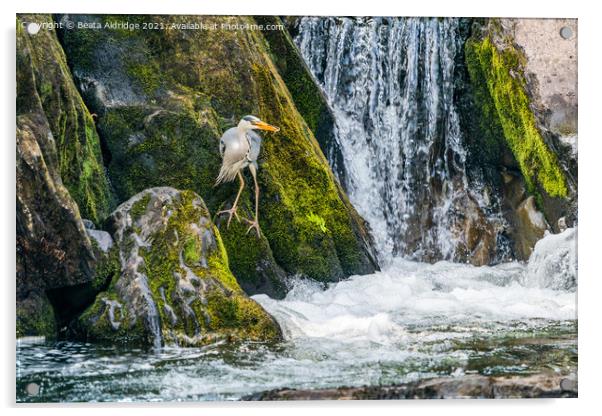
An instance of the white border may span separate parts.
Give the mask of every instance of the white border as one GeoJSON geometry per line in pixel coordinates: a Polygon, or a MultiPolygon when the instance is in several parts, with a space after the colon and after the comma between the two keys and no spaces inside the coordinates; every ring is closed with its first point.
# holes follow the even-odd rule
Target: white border
{"type": "MultiPolygon", "coordinates": [[[[593,2],[507,0],[492,2],[482,2],[467,0],[393,2],[385,0],[330,2],[323,0],[304,0],[289,2],[274,0],[221,0],[184,2],[157,0],[104,0],[96,2],[77,0],[19,0],[17,4],[7,1],[2,4],[2,36],[3,60],[0,92],[2,137],[2,200],[3,236],[0,248],[3,287],[2,292],[3,323],[2,362],[0,378],[3,405],[15,409],[14,279],[15,193],[14,183],[15,69],[15,12],[122,13],[171,14],[210,14],[349,15],[452,16],[575,17],[579,19],[579,209],[579,399],[551,400],[449,401],[360,402],[262,403],[170,404],[123,406],[109,405],[111,409],[89,404],[84,411],[90,414],[122,413],[125,409],[133,415],[165,415],[167,408],[177,406],[177,414],[220,414],[243,413],[263,415],[327,414],[340,411],[350,415],[364,415],[375,410],[379,414],[399,414],[403,412],[444,415],[504,415],[531,412],[564,415],[590,414],[602,404],[595,401],[600,397],[602,349],[600,317],[602,271],[598,259],[602,257],[599,240],[601,235],[600,225],[602,153],[600,135],[602,120],[599,103],[602,98],[600,50],[602,24],[593,2]]],[[[82,414],[81,406],[18,406],[26,413],[42,412],[46,414],[82,414]]]]}

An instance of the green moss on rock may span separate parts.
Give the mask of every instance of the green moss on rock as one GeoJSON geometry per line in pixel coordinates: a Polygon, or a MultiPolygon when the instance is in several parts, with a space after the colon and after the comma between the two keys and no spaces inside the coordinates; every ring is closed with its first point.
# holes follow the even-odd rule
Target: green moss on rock
{"type": "Polygon", "coordinates": [[[17,36],[22,40],[22,47],[26,48],[30,56],[38,95],[56,143],[59,169],[62,181],[79,207],[82,217],[90,219],[98,224],[107,217],[113,205],[113,199],[103,164],[99,138],[94,121],[78,92],[67,64],[65,55],[54,30],[42,30],[34,36],[27,34],[22,25],[22,21],[52,22],[52,17],[48,15],[19,15],[17,19],[17,36]]]}
{"type": "Polygon", "coordinates": [[[343,183],[346,176],[345,165],[342,154],[335,137],[334,128],[334,117],[325,97],[306,64],[281,18],[276,16],[257,16],[253,19],[264,26],[271,25],[275,27],[281,24],[282,30],[267,30],[261,33],[267,42],[267,50],[272,61],[277,69],[289,92],[297,109],[317,140],[324,154],[327,154],[337,169],[337,177],[343,183]]]}
{"type": "MultiPolygon", "coordinates": [[[[96,276],[95,269],[100,259],[95,253],[80,216],[80,210],[61,178],[61,145],[67,144],[70,149],[77,149],[80,144],[77,137],[64,135],[62,144],[57,143],[57,130],[52,130],[51,121],[73,127],[65,114],[85,114],[72,109],[69,105],[78,105],[76,91],[63,67],[64,63],[54,32],[44,30],[35,35],[26,34],[21,21],[50,21],[48,16],[19,16],[17,21],[16,74],[17,78],[16,121],[16,296],[17,336],[38,336],[55,337],[57,329],[63,320],[71,317],[72,307],[84,302],[96,276]]],[[[88,159],[83,157],[81,166],[74,163],[74,168],[89,172],[89,166],[84,163],[88,159]]]]}
{"type": "MultiPolygon", "coordinates": [[[[273,298],[283,298],[286,294],[286,272],[275,262],[270,245],[265,237],[259,239],[252,233],[247,233],[248,225],[243,222],[239,222],[234,219],[228,228],[226,227],[227,215],[216,218],[216,224],[220,227],[222,235],[228,235],[222,240],[229,256],[229,263],[241,287],[248,293],[264,293],[273,298]]],[[[238,213],[241,218],[252,218],[254,209],[246,196],[239,206],[238,213]]]]}
{"type": "MultiPolygon", "coordinates": [[[[299,53],[286,29],[282,30],[270,30],[262,33],[267,42],[270,58],[277,68],[291,95],[299,112],[303,117],[308,126],[317,137],[320,123],[327,122],[332,126],[333,122],[325,99],[318,86],[314,81],[303,59],[299,53]]],[[[259,23],[265,25],[284,25],[281,19],[275,16],[259,16],[254,19],[259,23]]]]}
{"type": "Polygon", "coordinates": [[[122,262],[119,276],[114,278],[107,290],[98,295],[96,302],[87,310],[73,327],[74,333],[82,338],[120,343],[133,343],[153,346],[158,344],[203,345],[218,339],[270,341],[280,340],[281,334],[278,325],[259,305],[244,294],[229,268],[227,255],[218,230],[212,222],[202,199],[192,191],[180,191],[165,187],[146,190],[120,206],[111,217],[122,262]],[[134,208],[145,206],[144,214],[134,217],[134,208]]]}
{"type": "Polygon", "coordinates": [[[51,339],[56,337],[57,331],[55,316],[54,311],[50,302],[44,293],[36,292],[31,292],[27,298],[19,303],[16,312],[16,338],[28,336],[42,336],[51,339]]]}
{"type": "MultiPolygon", "coordinates": [[[[502,50],[492,42],[490,35],[486,35],[482,39],[470,38],[465,45],[467,63],[472,82],[476,87],[486,122],[491,122],[491,129],[495,129],[499,125],[503,131],[503,136],[517,161],[530,193],[536,193],[539,187],[552,197],[566,198],[568,194],[566,179],[555,155],[547,145],[538,130],[526,90],[523,72],[524,56],[508,42],[502,50]],[[481,87],[486,87],[489,98],[484,91],[481,87]]],[[[495,152],[496,144],[488,142],[483,145],[495,152]]]]}

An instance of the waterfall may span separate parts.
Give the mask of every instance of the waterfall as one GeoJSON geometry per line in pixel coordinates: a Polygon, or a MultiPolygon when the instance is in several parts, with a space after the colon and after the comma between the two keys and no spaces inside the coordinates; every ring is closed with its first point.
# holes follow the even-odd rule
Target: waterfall
{"type": "Polygon", "coordinates": [[[352,203],[371,226],[381,260],[400,254],[423,260],[454,259],[461,236],[461,217],[480,214],[489,203],[479,183],[468,182],[465,165],[466,156],[457,108],[454,103],[454,72],[456,59],[462,52],[462,40],[458,34],[459,19],[415,18],[371,18],[303,17],[298,22],[298,32],[295,41],[315,78],[322,88],[335,116],[336,139],[343,154],[347,172],[345,185],[352,203]],[[472,214],[461,213],[468,201],[474,206],[472,214]]]}

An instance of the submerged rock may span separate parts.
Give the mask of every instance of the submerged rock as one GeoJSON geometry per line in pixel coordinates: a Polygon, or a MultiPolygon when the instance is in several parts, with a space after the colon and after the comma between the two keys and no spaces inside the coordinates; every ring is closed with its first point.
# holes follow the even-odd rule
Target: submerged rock
{"type": "Polygon", "coordinates": [[[202,345],[222,339],[269,341],[281,339],[279,325],[257,303],[246,296],[237,283],[229,268],[227,255],[219,234],[202,199],[192,191],[181,191],[168,187],[159,187],[146,190],[134,196],[117,208],[109,218],[120,262],[120,269],[107,290],[99,294],[94,304],[85,311],[71,329],[76,336],[89,340],[139,344],[157,347],[166,344],[175,344],[183,346],[202,345]]]}
{"type": "Polygon", "coordinates": [[[498,377],[488,377],[480,375],[471,375],[454,378],[438,378],[399,385],[387,386],[346,387],[327,389],[284,389],[268,391],[247,396],[243,400],[384,400],[417,399],[458,399],[481,398],[497,399],[506,398],[547,398],[578,397],[576,375],[563,376],[557,375],[538,374],[530,376],[498,377]]]}
{"type": "MultiPolygon", "coordinates": [[[[250,293],[267,292],[274,296],[284,296],[282,275],[302,274],[321,281],[337,280],[353,274],[372,273],[377,266],[366,224],[351,205],[330,168],[314,135],[299,112],[269,53],[265,39],[260,31],[210,30],[126,31],[108,30],[67,30],[62,33],[64,48],[85,101],[98,116],[98,127],[110,153],[109,174],[121,202],[151,186],[168,186],[193,190],[203,198],[212,213],[232,204],[238,184],[234,183],[214,188],[221,161],[218,150],[218,140],[224,130],[236,124],[242,115],[253,114],[281,128],[280,132],[265,137],[260,157],[259,182],[261,188],[259,221],[265,237],[258,242],[255,236],[242,233],[242,227],[221,228],[233,272],[250,293]],[[316,217],[325,227],[315,224],[316,217]]],[[[255,24],[252,17],[152,16],[152,21],[167,25],[198,22],[205,24],[255,24]]],[[[122,17],[70,15],[61,17],[76,22],[114,22],[122,17]]],[[[253,197],[248,186],[241,198],[241,206],[252,207],[253,197]]],[[[148,22],[148,16],[129,17],[128,21],[138,18],[148,22]]],[[[245,172],[247,184],[253,184],[249,174],[245,172]]]]}

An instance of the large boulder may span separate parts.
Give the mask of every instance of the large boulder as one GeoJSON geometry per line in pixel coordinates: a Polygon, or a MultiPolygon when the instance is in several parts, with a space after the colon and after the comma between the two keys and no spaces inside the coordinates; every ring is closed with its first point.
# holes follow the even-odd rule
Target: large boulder
{"type": "Polygon", "coordinates": [[[229,269],[228,258],[217,227],[212,223],[210,215],[202,199],[192,191],[181,191],[168,187],[159,187],[144,190],[116,208],[109,219],[120,261],[120,268],[107,290],[99,294],[96,300],[70,328],[75,336],[88,340],[145,345],[157,347],[166,344],[185,346],[202,345],[221,339],[271,341],[280,339],[281,333],[278,325],[260,305],[246,296],[229,269]]]}
{"type": "MultiPolygon", "coordinates": [[[[67,67],[53,32],[41,31],[34,37],[26,33],[22,26],[17,24],[17,63],[16,194],[16,336],[56,336],[57,330],[94,298],[96,288],[104,284],[104,271],[108,270],[105,257],[89,239],[83,224],[78,206],[61,179],[60,165],[62,155],[44,106],[47,97],[40,90],[56,88],[69,94],[78,94],[65,71],[59,77],[60,67],[67,67]],[[48,55],[42,61],[39,55],[43,48],[48,55]],[[45,84],[51,77],[56,84],[49,85],[45,84]],[[97,272],[98,266],[103,272],[97,272]]],[[[71,143],[78,138],[71,135],[63,135],[60,140],[71,143]]]]}
{"type": "MultiPolygon", "coordinates": [[[[263,34],[257,30],[134,30],[112,29],[92,30],[64,30],[62,37],[68,60],[85,101],[97,115],[100,135],[107,144],[109,174],[120,202],[147,188],[166,185],[195,191],[205,200],[212,213],[232,204],[238,183],[213,188],[221,161],[218,151],[218,140],[224,130],[236,124],[242,115],[253,114],[281,128],[280,132],[264,138],[259,170],[260,198],[260,223],[264,236],[259,241],[240,224],[221,228],[225,246],[230,254],[230,264],[241,285],[250,293],[263,292],[275,296],[284,295],[284,275],[301,274],[320,281],[338,280],[350,275],[373,272],[377,267],[366,225],[351,205],[331,170],[314,135],[298,111],[288,90],[271,58],[263,34]]],[[[218,25],[252,25],[256,23],[251,17],[127,16],[129,23],[153,22],[167,27],[187,24],[218,25]]],[[[122,16],[95,16],[65,15],[62,20],[110,25],[127,19],[122,16]]],[[[253,200],[248,186],[242,197],[243,215],[250,216],[253,200]]],[[[253,182],[246,173],[247,185],[253,182]]]]}

